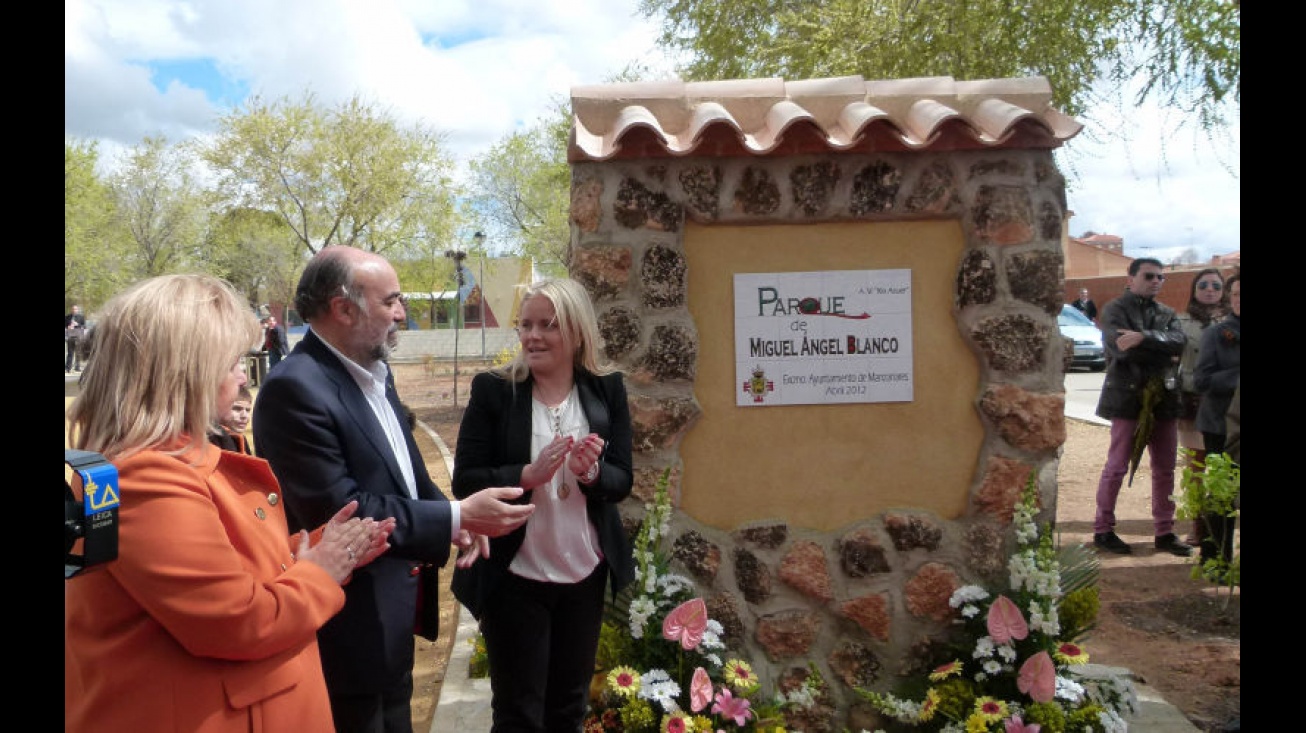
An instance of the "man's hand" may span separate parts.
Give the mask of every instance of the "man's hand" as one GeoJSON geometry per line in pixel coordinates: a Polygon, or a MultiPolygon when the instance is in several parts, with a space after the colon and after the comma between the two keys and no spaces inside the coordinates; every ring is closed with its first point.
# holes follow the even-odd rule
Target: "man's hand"
{"type": "Polygon", "coordinates": [[[459,568],[466,568],[471,566],[481,557],[489,557],[490,553],[489,537],[483,535],[470,533],[464,528],[455,544],[459,548],[455,565],[459,568]]]}
{"type": "Polygon", "coordinates": [[[524,524],[533,512],[535,508],[533,504],[511,504],[506,501],[521,496],[525,491],[520,487],[487,487],[460,501],[460,523],[462,528],[474,534],[479,534],[488,537],[499,537],[512,531],[524,524]]]}
{"type": "Polygon", "coordinates": [[[1141,332],[1124,329],[1120,329],[1117,333],[1116,345],[1119,350],[1126,351],[1142,343],[1144,336],[1141,332]]]}

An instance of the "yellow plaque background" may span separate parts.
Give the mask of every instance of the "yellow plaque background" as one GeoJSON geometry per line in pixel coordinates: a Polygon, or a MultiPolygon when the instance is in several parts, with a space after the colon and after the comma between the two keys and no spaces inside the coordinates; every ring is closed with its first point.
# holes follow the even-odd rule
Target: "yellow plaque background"
{"type": "Polygon", "coordinates": [[[688,267],[688,306],[698,331],[700,349],[694,391],[704,414],[681,441],[680,452],[684,465],[680,509],[699,521],[725,530],[757,520],[780,520],[799,527],[828,532],[896,508],[932,511],[949,520],[964,512],[984,435],[976,408],[980,364],[960,337],[952,303],[964,238],[957,221],[753,226],[687,225],[683,238],[688,267]],[[736,407],[736,392],[743,388],[734,363],[733,274],[745,272],[785,272],[908,268],[911,272],[914,400],[910,403],[736,407]]]}

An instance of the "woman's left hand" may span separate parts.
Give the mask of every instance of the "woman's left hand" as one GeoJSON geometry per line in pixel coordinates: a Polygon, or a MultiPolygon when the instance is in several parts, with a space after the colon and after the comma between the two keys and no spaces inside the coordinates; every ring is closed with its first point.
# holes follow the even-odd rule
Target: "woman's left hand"
{"type": "Polygon", "coordinates": [[[601,455],[605,444],[603,439],[595,433],[590,433],[572,447],[567,459],[568,468],[572,474],[583,480],[597,463],[601,455]]]}

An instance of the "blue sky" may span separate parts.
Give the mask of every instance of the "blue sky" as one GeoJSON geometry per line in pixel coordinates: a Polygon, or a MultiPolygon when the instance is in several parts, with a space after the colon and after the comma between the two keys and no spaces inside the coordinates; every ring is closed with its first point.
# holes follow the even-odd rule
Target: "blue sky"
{"type": "MultiPolygon", "coordinates": [[[[218,117],[253,93],[270,100],[310,93],[329,104],[357,95],[408,119],[447,133],[450,150],[461,162],[481,153],[506,134],[532,123],[575,85],[601,83],[634,61],[650,66],[656,75],[671,76],[671,66],[655,47],[656,26],[638,15],[636,0],[192,0],[65,0],[65,137],[98,141],[106,165],[147,136],[164,136],[173,141],[208,135],[218,117]]],[[[1087,128],[1055,154],[1067,177],[1071,235],[1092,231],[1121,236],[1128,255],[1170,258],[1191,246],[1201,259],[1240,250],[1240,127],[1225,130],[1225,139],[1213,143],[1198,131],[1173,129],[1174,114],[1145,107],[1122,112],[1105,107],[1081,119],[1087,128]],[[1101,141],[1112,128],[1130,130],[1130,140],[1101,141]]]]}

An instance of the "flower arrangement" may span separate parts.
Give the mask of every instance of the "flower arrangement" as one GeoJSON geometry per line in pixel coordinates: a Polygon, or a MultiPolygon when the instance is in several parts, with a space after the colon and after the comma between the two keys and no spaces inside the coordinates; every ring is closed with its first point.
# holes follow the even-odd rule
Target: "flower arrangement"
{"type": "Polygon", "coordinates": [[[893,729],[914,729],[955,733],[1060,733],[1072,731],[1123,733],[1129,728],[1122,716],[1137,713],[1137,699],[1132,684],[1126,679],[1090,677],[1081,673],[1090,656],[1077,640],[1092,628],[1098,609],[1096,557],[1079,544],[1058,554],[1052,544],[1049,527],[1038,527],[1034,520],[1038,502],[1035,480],[1032,472],[1012,518],[1018,547],[1008,561],[1009,585],[997,594],[973,584],[956,589],[949,602],[958,613],[956,638],[930,673],[907,682],[901,695],[857,689],[857,693],[894,721],[893,729]]]}
{"type": "Polygon", "coordinates": [[[800,688],[768,697],[762,693],[760,682],[747,660],[725,656],[722,625],[709,617],[707,607],[688,578],[669,572],[669,560],[661,551],[661,539],[668,534],[671,508],[667,490],[669,470],[662,474],[633,545],[637,569],[636,582],[607,607],[601,635],[590,709],[584,723],[584,733],[711,733],[728,730],[785,733],[785,711],[811,707],[823,691],[823,681],[814,668],[800,688]]]}

